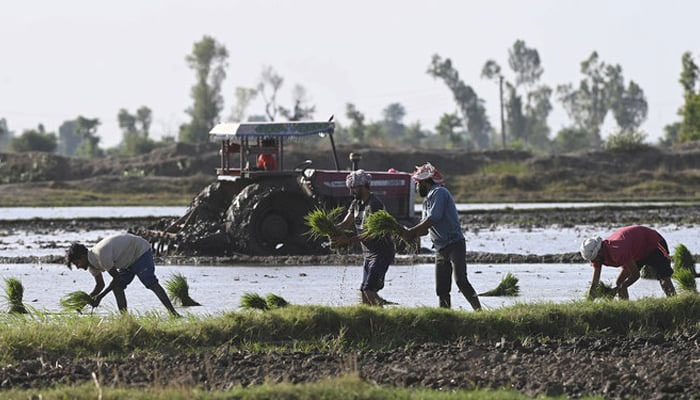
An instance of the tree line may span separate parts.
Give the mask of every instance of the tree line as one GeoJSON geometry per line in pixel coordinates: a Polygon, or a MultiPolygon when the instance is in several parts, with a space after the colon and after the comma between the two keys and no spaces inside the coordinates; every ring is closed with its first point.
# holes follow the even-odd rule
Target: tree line
{"type": "MultiPolygon", "coordinates": [[[[551,87],[541,82],[544,67],[538,50],[517,39],[508,51],[507,68],[490,59],[485,61],[479,79],[491,80],[499,94],[500,121],[492,124],[486,113],[485,102],[460,74],[451,59],[434,54],[425,72],[446,86],[452,94],[455,107],[453,111],[443,113],[435,127],[424,127],[419,121],[406,123],[406,108],[399,102],[390,103],[383,110],[381,120],[370,122],[355,104],[347,103],[344,112],[348,122],[337,126],[336,137],[339,143],[377,146],[468,149],[472,150],[501,148],[522,149],[546,153],[557,153],[588,149],[634,149],[644,145],[646,134],[639,129],[648,115],[648,103],[642,88],[633,80],[625,81],[621,65],[605,63],[595,51],[580,63],[581,81],[551,87]],[[569,116],[569,125],[553,134],[547,122],[554,101],[558,101],[569,116]],[[609,114],[616,124],[615,131],[603,140],[600,130],[609,114]]],[[[272,67],[264,65],[256,86],[236,87],[230,115],[223,117],[224,101],[222,87],[228,65],[228,49],[213,37],[206,36],[193,44],[192,52],[184,58],[188,66],[195,74],[195,82],[190,91],[191,105],[185,110],[189,120],[180,126],[177,133],[157,141],[149,137],[153,111],[145,105],[132,112],[123,108],[118,111],[116,117],[123,138],[116,148],[105,149],[100,146],[99,119],[80,116],[64,122],[56,133],[46,131],[42,124],[17,136],[10,132],[6,119],[0,119],[0,151],[45,151],[90,158],[108,155],[131,156],[148,153],[155,148],[176,142],[199,143],[208,141],[208,131],[221,120],[245,121],[308,120],[314,117],[315,109],[304,86],[297,84],[292,88],[292,102],[285,107],[277,96],[286,80],[272,67]],[[256,113],[248,112],[255,99],[262,99],[263,108],[256,113]]],[[[679,120],[666,126],[658,145],[667,146],[700,139],[700,84],[698,67],[691,52],[682,54],[680,80],[684,93],[684,102],[678,112],[679,120]]]]}

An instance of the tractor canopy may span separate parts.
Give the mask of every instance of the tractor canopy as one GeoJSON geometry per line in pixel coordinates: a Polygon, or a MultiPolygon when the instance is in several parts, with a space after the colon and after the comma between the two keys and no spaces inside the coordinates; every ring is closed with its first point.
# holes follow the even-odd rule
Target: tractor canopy
{"type": "Polygon", "coordinates": [[[325,133],[332,134],[335,126],[334,122],[313,122],[305,121],[303,122],[267,122],[245,123],[221,123],[216,125],[209,133],[210,141],[229,140],[236,138],[275,137],[299,137],[325,133]]]}

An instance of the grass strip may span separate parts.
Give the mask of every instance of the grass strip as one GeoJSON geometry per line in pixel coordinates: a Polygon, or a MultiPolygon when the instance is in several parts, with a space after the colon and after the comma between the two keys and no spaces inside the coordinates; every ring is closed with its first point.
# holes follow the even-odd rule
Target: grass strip
{"type": "Polygon", "coordinates": [[[261,313],[256,311],[233,312],[215,316],[189,316],[183,319],[162,318],[158,313],[139,316],[120,314],[107,316],[66,314],[0,315],[0,360],[7,361],[48,356],[126,355],[137,350],[156,352],[201,351],[224,345],[238,346],[250,345],[290,347],[297,344],[322,347],[329,337],[343,337],[344,345],[361,347],[390,348],[417,342],[446,342],[464,338],[479,340],[499,340],[503,337],[515,339],[530,337],[568,338],[586,335],[670,334],[700,327],[700,294],[684,294],[670,298],[649,298],[635,301],[575,302],[563,304],[521,304],[478,313],[434,308],[402,308],[382,309],[366,307],[290,306],[261,313]]]}
{"type": "MultiPolygon", "coordinates": [[[[440,391],[422,388],[399,388],[372,384],[353,375],[341,377],[321,380],[317,382],[296,384],[290,383],[268,383],[244,388],[240,387],[224,391],[207,391],[192,387],[137,388],[113,388],[108,385],[84,384],[77,386],[60,386],[49,389],[16,389],[2,392],[8,398],[39,398],[47,400],[80,399],[91,399],[100,398],[105,400],[128,399],[227,399],[250,400],[276,399],[295,400],[367,400],[371,399],[384,400],[411,400],[415,399],[436,400],[522,400],[532,398],[512,390],[500,390],[484,389],[440,391]]],[[[542,395],[537,399],[561,399],[565,397],[550,397],[542,395]]],[[[601,397],[583,397],[583,399],[601,399],[601,397]]]]}
{"type": "Polygon", "coordinates": [[[192,299],[189,294],[189,286],[185,277],[181,274],[175,272],[165,283],[165,287],[172,301],[176,304],[178,304],[184,307],[197,306],[201,306],[201,304],[192,299]]]}
{"type": "Polygon", "coordinates": [[[65,309],[71,311],[76,311],[79,313],[88,305],[93,301],[89,294],[83,291],[75,291],[70,293],[69,293],[60,300],[60,305],[65,309]]]}
{"type": "Polygon", "coordinates": [[[518,283],[519,279],[515,276],[509,272],[504,276],[504,277],[496,288],[491,290],[484,293],[479,294],[479,296],[489,297],[490,296],[494,297],[501,296],[518,296],[520,289],[518,283]]]}

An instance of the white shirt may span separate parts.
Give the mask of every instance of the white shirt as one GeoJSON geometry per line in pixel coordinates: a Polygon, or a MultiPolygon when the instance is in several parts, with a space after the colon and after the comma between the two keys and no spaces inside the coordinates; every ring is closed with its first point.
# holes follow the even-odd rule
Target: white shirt
{"type": "Polygon", "coordinates": [[[151,249],[150,243],[141,237],[127,233],[110,236],[100,241],[88,251],[89,272],[94,276],[112,269],[112,268],[125,269],[129,267],[139,258],[149,250],[151,249]]]}

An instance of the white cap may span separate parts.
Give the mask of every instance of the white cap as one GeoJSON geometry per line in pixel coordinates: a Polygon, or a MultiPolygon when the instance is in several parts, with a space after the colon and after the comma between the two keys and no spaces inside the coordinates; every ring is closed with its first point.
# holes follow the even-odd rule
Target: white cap
{"type": "Polygon", "coordinates": [[[372,178],[371,174],[367,173],[362,169],[357,170],[352,172],[346,177],[346,186],[349,188],[353,188],[370,184],[372,178]]]}
{"type": "Polygon", "coordinates": [[[602,237],[593,237],[591,238],[585,239],[582,243],[580,247],[580,253],[585,260],[591,261],[596,258],[601,248],[602,244],[602,237]]]}

